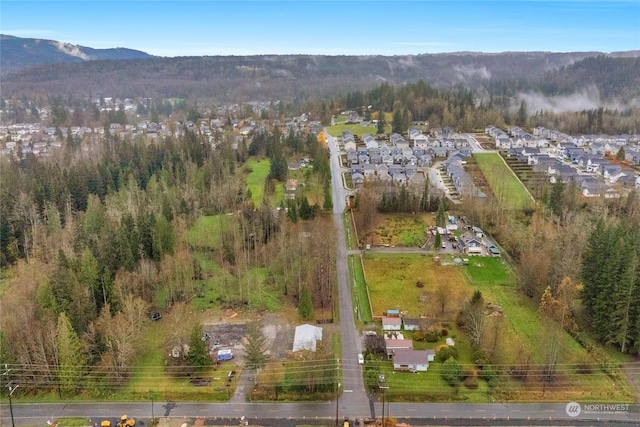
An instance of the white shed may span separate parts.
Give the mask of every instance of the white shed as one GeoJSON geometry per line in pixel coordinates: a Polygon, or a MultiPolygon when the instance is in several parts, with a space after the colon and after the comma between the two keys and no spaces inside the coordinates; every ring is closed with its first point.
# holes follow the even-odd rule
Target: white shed
{"type": "Polygon", "coordinates": [[[318,340],[322,340],[322,328],[318,327],[308,324],[302,324],[304,325],[297,326],[295,330],[293,349],[294,352],[304,350],[316,351],[316,345],[318,340]]]}

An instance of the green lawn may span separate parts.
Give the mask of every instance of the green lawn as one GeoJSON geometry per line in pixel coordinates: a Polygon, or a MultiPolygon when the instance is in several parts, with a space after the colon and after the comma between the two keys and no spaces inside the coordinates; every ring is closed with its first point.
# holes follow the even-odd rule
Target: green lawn
{"type": "Polygon", "coordinates": [[[366,133],[374,135],[377,134],[377,126],[368,126],[364,127],[359,124],[348,124],[342,123],[327,127],[330,135],[335,137],[342,136],[342,132],[346,130],[350,130],[355,135],[362,137],[362,135],[366,133]]]}
{"type": "Polygon", "coordinates": [[[247,187],[251,192],[252,196],[252,200],[255,206],[261,206],[264,196],[264,190],[265,180],[269,174],[270,170],[270,160],[266,158],[261,159],[253,158],[249,158],[245,163],[243,169],[249,172],[246,179],[247,187]]]}
{"type": "Polygon", "coordinates": [[[66,417],[64,418],[59,418],[55,420],[55,425],[61,427],[78,427],[89,426],[93,424],[86,418],[78,417],[70,418],[72,417],[66,417]]]}
{"type": "Polygon", "coordinates": [[[515,286],[516,279],[509,266],[504,259],[497,257],[493,258],[485,257],[471,257],[468,264],[465,268],[467,274],[472,284],[498,284],[515,286]]]}
{"type": "Polygon", "coordinates": [[[511,209],[528,209],[534,207],[534,202],[525,187],[516,177],[502,159],[498,153],[474,153],[474,157],[493,192],[497,200],[504,208],[511,209]]]}
{"type": "MultiPolygon", "coordinates": [[[[477,380],[478,388],[471,390],[461,384],[458,388],[451,386],[442,378],[442,363],[436,362],[430,362],[428,371],[415,373],[403,372],[394,372],[392,362],[379,362],[373,361],[368,363],[379,363],[380,372],[384,373],[388,388],[385,393],[385,400],[392,402],[396,401],[415,402],[432,401],[430,402],[445,401],[449,402],[462,401],[473,403],[482,403],[491,402],[491,391],[486,382],[480,379],[477,380]]],[[[388,409],[392,417],[400,414],[394,413],[392,403],[388,409]]],[[[475,367],[464,366],[465,370],[475,371],[475,367]]],[[[378,391],[379,400],[381,403],[382,397],[378,391]]]]}
{"type": "Polygon", "coordinates": [[[353,250],[358,248],[358,244],[354,230],[353,225],[351,218],[351,214],[348,210],[343,216],[343,220],[345,232],[345,237],[348,250],[353,250]]]}
{"type": "Polygon", "coordinates": [[[352,288],[354,302],[354,306],[357,307],[362,322],[368,322],[372,321],[372,315],[369,300],[369,296],[367,292],[367,287],[364,278],[360,257],[355,255],[350,255],[348,259],[350,271],[350,276],[355,284],[355,288],[352,288]]]}
{"type": "MultiPolygon", "coordinates": [[[[372,308],[374,316],[380,316],[388,309],[398,309],[406,312],[410,316],[416,317],[424,314],[433,315],[437,314],[431,295],[438,286],[442,285],[447,287],[450,298],[457,301],[462,296],[461,292],[471,293],[471,289],[466,289],[462,284],[466,283],[465,277],[461,268],[435,266],[432,257],[425,254],[388,254],[367,252],[364,259],[364,267],[368,282],[372,308]],[[417,282],[422,282],[423,288],[417,287],[417,282]]],[[[452,303],[448,311],[458,304],[452,303]]],[[[449,315],[453,316],[455,312],[451,311],[449,315]]]]}

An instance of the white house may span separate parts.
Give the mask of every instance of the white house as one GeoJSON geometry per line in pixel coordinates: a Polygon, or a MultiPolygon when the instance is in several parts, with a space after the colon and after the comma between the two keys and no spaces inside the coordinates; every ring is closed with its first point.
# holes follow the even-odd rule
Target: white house
{"type": "Polygon", "coordinates": [[[426,350],[400,349],[394,351],[392,356],[394,369],[396,371],[419,372],[424,372],[428,370],[429,364],[428,356],[426,350]]]}
{"type": "Polygon", "coordinates": [[[424,319],[417,318],[413,318],[404,317],[402,320],[404,330],[411,331],[419,330],[421,322],[424,319]]]}
{"type": "Polygon", "coordinates": [[[408,349],[413,350],[413,341],[405,339],[391,339],[385,338],[385,342],[386,350],[387,357],[391,358],[394,353],[399,350],[404,350],[408,349]]]}
{"type": "Polygon", "coordinates": [[[402,319],[399,317],[390,317],[384,316],[382,319],[382,324],[383,330],[387,331],[396,330],[401,330],[402,323],[402,319]]]}

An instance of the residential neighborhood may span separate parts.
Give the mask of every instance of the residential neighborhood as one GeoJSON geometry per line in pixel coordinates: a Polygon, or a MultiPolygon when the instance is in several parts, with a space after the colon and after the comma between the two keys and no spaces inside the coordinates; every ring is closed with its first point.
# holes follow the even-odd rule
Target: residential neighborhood
{"type": "MultiPolygon", "coordinates": [[[[619,192],[635,187],[640,187],[640,173],[632,167],[640,165],[640,135],[591,135],[571,136],[539,127],[531,134],[518,127],[514,126],[505,131],[489,125],[485,130],[485,134],[492,139],[495,149],[507,157],[515,157],[521,162],[533,166],[533,171],[546,174],[548,182],[573,182],[580,188],[584,197],[619,197],[619,192]]],[[[360,187],[367,181],[376,181],[399,185],[422,183],[432,168],[437,168],[441,179],[447,181],[449,188],[443,188],[448,197],[455,199],[463,195],[485,199],[486,194],[475,185],[472,178],[465,169],[466,160],[480,148],[470,145],[475,140],[471,134],[460,134],[447,127],[430,130],[428,135],[416,128],[409,128],[406,133],[408,140],[402,135],[393,132],[388,138],[364,133],[360,139],[350,130],[343,131],[341,139],[344,156],[351,173],[351,181],[354,187],[360,187]]]]}

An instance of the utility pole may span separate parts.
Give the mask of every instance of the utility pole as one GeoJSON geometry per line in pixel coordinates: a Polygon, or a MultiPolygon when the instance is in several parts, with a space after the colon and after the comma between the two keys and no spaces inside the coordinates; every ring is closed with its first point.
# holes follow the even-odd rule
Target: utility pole
{"type": "Polygon", "coordinates": [[[385,427],[385,390],[388,389],[385,376],[384,374],[380,374],[378,380],[379,389],[382,390],[382,427],[385,427]]]}
{"type": "MultiPolygon", "coordinates": [[[[338,427],[338,417],[339,401],[338,403],[339,397],[339,391],[341,384],[340,382],[337,382],[336,391],[336,411],[335,422],[335,426],[338,427]]],[[[337,359],[336,370],[336,381],[340,380],[339,379],[339,359],[337,359]]]]}
{"type": "Polygon", "coordinates": [[[339,402],[338,404],[339,398],[339,391],[341,384],[342,383],[337,383],[336,392],[336,407],[335,426],[337,427],[339,426],[338,422],[338,418],[339,402]]]}
{"type": "Polygon", "coordinates": [[[8,365],[6,363],[5,366],[5,371],[2,376],[6,375],[8,380],[7,387],[9,391],[9,398],[10,410],[12,425],[12,427],[15,427],[12,404],[12,397],[11,399],[12,394],[18,387],[18,385],[12,385],[13,382],[9,380],[9,375],[10,369],[8,369],[8,365]]]}

